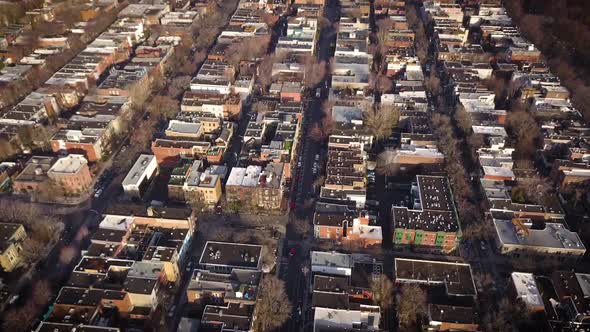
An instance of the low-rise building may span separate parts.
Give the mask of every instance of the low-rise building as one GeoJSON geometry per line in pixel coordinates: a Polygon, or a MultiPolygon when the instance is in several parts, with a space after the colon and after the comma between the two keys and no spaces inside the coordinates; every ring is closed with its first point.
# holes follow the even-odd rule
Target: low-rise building
{"type": "Polygon", "coordinates": [[[561,259],[570,259],[575,260],[580,258],[585,254],[586,249],[578,234],[567,229],[563,224],[555,222],[545,222],[541,227],[537,226],[533,227],[532,219],[514,218],[510,220],[494,219],[493,223],[495,231],[496,244],[500,253],[514,257],[529,256],[545,256],[561,259]]]}
{"type": "Polygon", "coordinates": [[[244,244],[212,241],[208,241],[204,248],[199,261],[199,266],[212,272],[223,273],[230,273],[234,269],[261,271],[262,267],[262,253],[263,247],[259,245],[244,244]]]}
{"type": "Polygon", "coordinates": [[[379,306],[374,305],[372,301],[374,294],[371,285],[381,279],[383,268],[382,264],[371,256],[359,254],[344,254],[336,252],[328,252],[312,251],[310,254],[311,258],[312,286],[312,298],[311,305],[314,310],[314,331],[332,330],[345,331],[351,331],[360,326],[363,327],[363,331],[377,331],[379,326],[381,315],[379,306]]]}
{"type": "Polygon", "coordinates": [[[396,283],[413,283],[435,288],[439,287],[443,289],[445,296],[456,299],[462,298],[466,299],[475,299],[477,295],[477,291],[473,277],[470,264],[440,261],[422,260],[399,258],[395,258],[395,279],[396,283]]]}
{"type": "Polygon", "coordinates": [[[325,203],[320,202],[316,204],[313,221],[314,225],[314,236],[316,239],[331,240],[346,243],[355,243],[363,247],[379,246],[382,241],[382,233],[381,226],[376,225],[376,220],[365,211],[360,211],[345,205],[341,205],[325,203]]]}
{"type": "Polygon", "coordinates": [[[191,201],[190,195],[198,195],[197,199],[202,199],[204,204],[211,206],[216,204],[220,201],[222,194],[222,180],[221,175],[216,173],[211,167],[204,171],[201,170],[202,166],[202,163],[199,159],[193,162],[183,185],[184,197],[187,202],[191,201]]]}
{"type": "Polygon", "coordinates": [[[47,173],[55,161],[55,157],[34,156],[26,162],[24,169],[13,179],[13,192],[19,194],[27,194],[31,195],[36,193],[39,187],[48,180],[47,173]]]}
{"type": "Polygon", "coordinates": [[[81,155],[70,154],[69,155],[58,159],[47,172],[47,176],[62,190],[65,196],[76,196],[88,192],[93,182],[88,165],[88,161],[81,155]]]}
{"type": "Polygon", "coordinates": [[[408,246],[413,245],[424,248],[439,250],[446,252],[451,252],[455,250],[460,240],[461,229],[452,197],[452,193],[446,177],[418,175],[416,184],[412,184],[412,208],[396,206],[392,207],[393,225],[394,232],[393,241],[396,246],[408,246]]]}
{"type": "Polygon", "coordinates": [[[529,311],[535,312],[544,310],[544,304],[543,299],[537,286],[534,277],[532,273],[512,272],[510,277],[511,281],[510,289],[513,293],[515,299],[520,299],[526,306],[529,311]]]}
{"type": "Polygon", "coordinates": [[[156,159],[153,155],[141,154],[125,177],[122,183],[123,190],[128,197],[133,197],[140,198],[149,184],[149,183],[158,170],[156,159]]]}
{"type": "Polygon", "coordinates": [[[22,253],[23,249],[22,245],[27,239],[27,235],[22,224],[6,223],[0,223],[0,265],[5,272],[11,272],[16,268],[23,264],[23,257],[22,253]]]}

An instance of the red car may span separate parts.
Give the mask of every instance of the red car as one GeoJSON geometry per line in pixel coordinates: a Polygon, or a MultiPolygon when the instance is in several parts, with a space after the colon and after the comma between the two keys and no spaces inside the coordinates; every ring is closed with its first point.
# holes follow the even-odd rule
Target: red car
{"type": "Polygon", "coordinates": [[[296,250],[295,248],[291,248],[289,252],[289,256],[292,257],[296,254],[296,250]]]}

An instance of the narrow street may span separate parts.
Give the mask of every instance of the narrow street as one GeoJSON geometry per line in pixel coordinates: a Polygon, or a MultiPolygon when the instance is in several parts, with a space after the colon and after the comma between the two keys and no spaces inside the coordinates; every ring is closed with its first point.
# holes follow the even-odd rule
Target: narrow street
{"type": "MultiPolygon", "coordinates": [[[[331,76],[329,70],[324,80],[316,86],[320,91],[320,95],[316,95],[316,88],[311,91],[312,96],[303,102],[304,113],[303,126],[299,156],[301,167],[298,168],[296,184],[294,190],[296,209],[294,208],[292,221],[301,222],[311,222],[314,204],[308,204],[315,200],[318,194],[313,186],[314,182],[324,170],[323,164],[327,149],[327,142],[317,142],[309,137],[309,131],[313,126],[321,121],[325,115],[322,106],[328,98],[331,76]],[[314,174],[313,165],[316,160],[317,154],[320,165],[318,174],[314,174]]],[[[309,249],[314,235],[310,234],[301,242],[300,235],[295,232],[287,232],[285,244],[278,267],[279,277],[285,281],[287,292],[293,306],[293,313],[286,327],[285,331],[311,331],[313,327],[313,318],[310,304],[311,299],[308,287],[309,268],[309,249]],[[290,255],[292,249],[296,252],[294,256],[290,255]]],[[[327,65],[334,52],[332,45],[335,45],[337,34],[333,24],[339,21],[340,13],[339,2],[335,0],[328,0],[324,9],[324,17],[328,19],[331,24],[322,28],[320,32],[317,48],[317,55],[318,61],[324,61],[327,65]]]]}

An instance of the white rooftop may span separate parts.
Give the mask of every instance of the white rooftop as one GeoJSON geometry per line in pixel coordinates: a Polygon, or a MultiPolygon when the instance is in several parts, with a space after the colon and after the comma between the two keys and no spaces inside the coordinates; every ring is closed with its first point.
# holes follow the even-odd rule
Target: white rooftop
{"type": "Polygon", "coordinates": [[[311,265],[323,266],[334,267],[351,268],[353,265],[353,259],[352,255],[335,252],[331,252],[311,251],[311,265]]]}
{"type": "Polygon", "coordinates": [[[87,165],[88,162],[84,156],[75,154],[71,154],[61,158],[56,161],[54,165],[50,168],[48,172],[55,173],[60,173],[73,174],[78,173],[83,166],[87,165]]]}
{"type": "Polygon", "coordinates": [[[245,168],[237,167],[232,168],[232,170],[226,183],[226,186],[240,186],[253,187],[257,186],[259,177],[263,167],[259,166],[250,165],[245,168]]]}
{"type": "Polygon", "coordinates": [[[511,275],[511,279],[514,285],[518,298],[522,299],[525,304],[530,307],[543,307],[544,305],[539,289],[538,289],[532,273],[513,272],[511,275]]]}
{"type": "Polygon", "coordinates": [[[201,124],[197,123],[185,122],[177,120],[171,120],[168,126],[167,131],[171,131],[183,134],[191,134],[195,135],[200,133],[201,124]]]}
{"type": "Polygon", "coordinates": [[[144,179],[148,172],[155,170],[155,162],[156,164],[155,156],[151,155],[143,154],[138,157],[138,158],[126,176],[122,183],[122,186],[139,185],[144,179]]]}
{"type": "Polygon", "coordinates": [[[100,223],[98,228],[103,229],[117,230],[126,231],[133,223],[134,217],[130,216],[110,215],[106,214],[100,223]]]}
{"type": "Polygon", "coordinates": [[[528,229],[528,235],[519,235],[515,226],[511,220],[494,220],[494,224],[499,238],[502,243],[507,244],[536,247],[559,248],[574,250],[579,250],[585,252],[585,247],[578,234],[570,231],[562,224],[556,223],[546,223],[545,228],[541,230],[537,229],[528,229]]]}
{"type": "Polygon", "coordinates": [[[481,134],[486,135],[499,136],[506,137],[507,133],[504,127],[481,126],[472,126],[472,128],[475,134],[481,134]]]}
{"type": "Polygon", "coordinates": [[[515,179],[515,175],[513,171],[510,169],[504,167],[486,166],[482,166],[485,176],[492,176],[497,177],[495,176],[502,177],[508,177],[512,179],[515,179]]]}

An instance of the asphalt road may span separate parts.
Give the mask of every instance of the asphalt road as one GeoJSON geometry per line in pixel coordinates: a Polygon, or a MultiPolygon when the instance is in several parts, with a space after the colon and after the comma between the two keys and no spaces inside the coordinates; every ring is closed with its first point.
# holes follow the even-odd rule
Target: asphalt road
{"type": "MultiPolygon", "coordinates": [[[[313,204],[306,204],[306,201],[315,199],[317,195],[313,187],[314,181],[324,172],[325,154],[327,147],[327,142],[318,142],[311,139],[308,134],[314,124],[319,123],[325,115],[322,109],[322,103],[327,100],[329,84],[332,76],[328,74],[325,79],[317,86],[321,89],[321,93],[318,97],[313,90],[313,97],[304,101],[304,113],[303,128],[298,160],[301,164],[296,171],[296,184],[294,190],[296,208],[294,212],[300,222],[311,222],[311,217],[313,213],[313,204]],[[319,155],[319,171],[314,174],[314,163],[316,163],[315,155],[319,155]]],[[[279,269],[279,277],[285,280],[288,296],[293,306],[293,313],[284,331],[311,331],[313,327],[313,319],[311,309],[309,305],[310,298],[308,286],[309,268],[309,239],[301,241],[298,235],[293,232],[287,232],[287,244],[284,248],[279,269]],[[292,258],[289,254],[292,248],[295,248],[296,253],[292,258]]],[[[334,52],[332,46],[336,41],[336,32],[332,25],[322,29],[319,36],[317,57],[319,61],[324,61],[328,63],[334,52]]],[[[339,21],[340,9],[337,1],[329,0],[324,9],[324,16],[333,23],[339,21]]]]}

